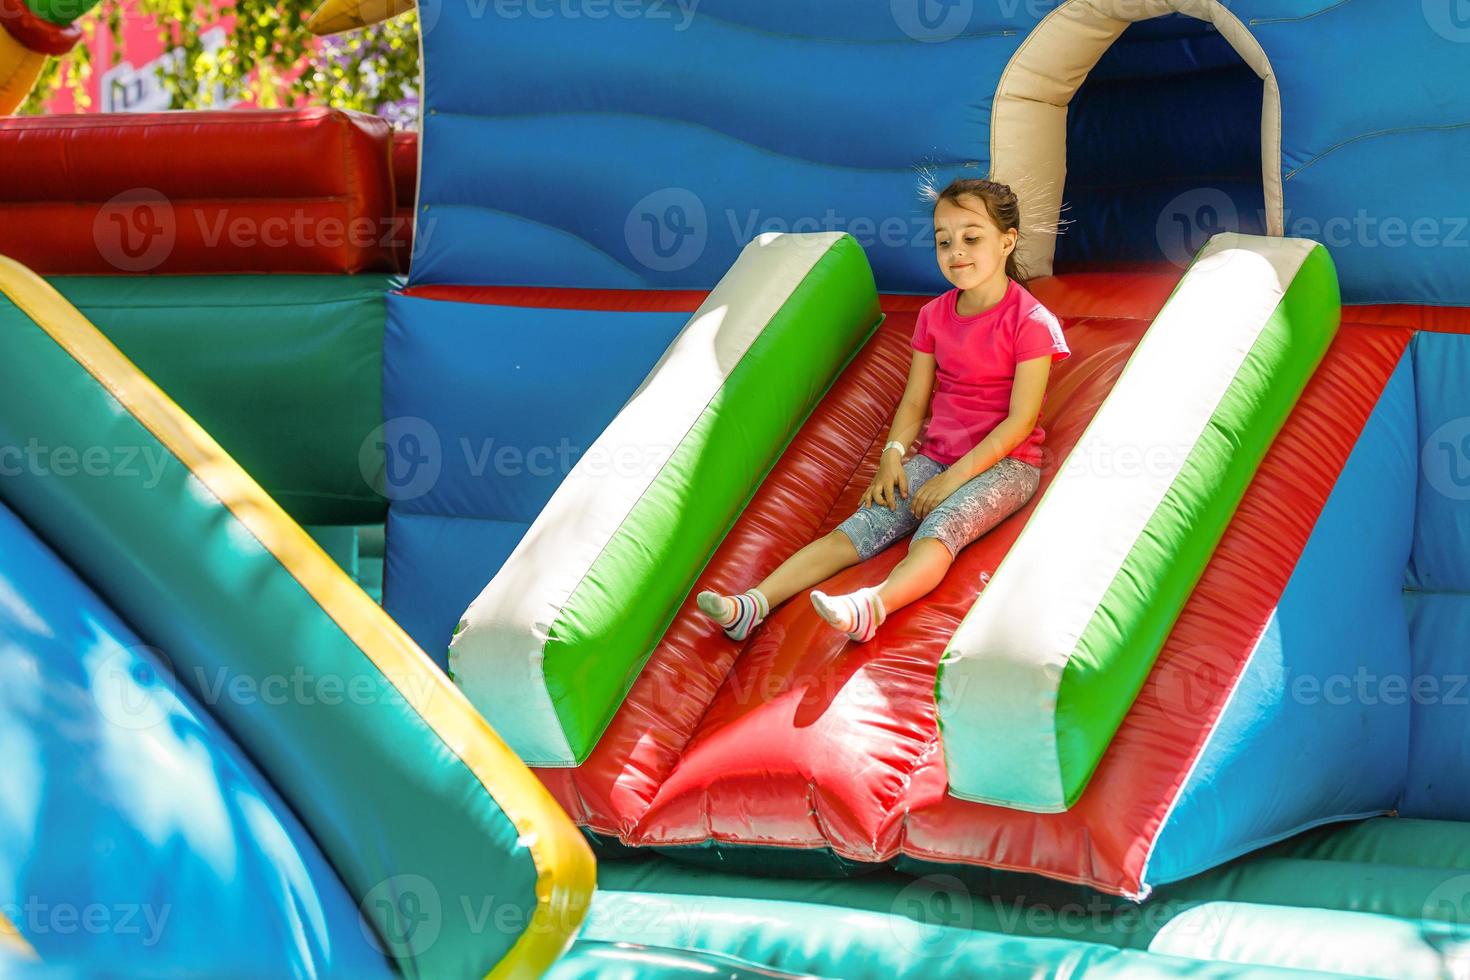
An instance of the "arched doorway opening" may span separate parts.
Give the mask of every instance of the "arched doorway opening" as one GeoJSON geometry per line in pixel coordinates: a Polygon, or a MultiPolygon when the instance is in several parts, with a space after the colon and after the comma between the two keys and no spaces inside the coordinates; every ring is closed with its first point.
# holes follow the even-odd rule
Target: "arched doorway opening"
{"type": "MultiPolygon", "coordinates": [[[[1270,62],[1254,36],[1220,0],[1067,0],[1044,18],[1021,45],[1003,73],[992,110],[991,141],[991,176],[1014,186],[1023,199],[1023,231],[1017,255],[1028,276],[1051,274],[1055,263],[1068,179],[1068,110],[1096,66],[1132,25],[1178,14],[1207,24],[1216,42],[1222,41],[1259,81],[1260,229],[1271,235],[1283,234],[1284,214],[1281,179],[1280,94],[1270,62]]],[[[1107,192],[1109,187],[1137,189],[1171,176],[1160,161],[1144,159],[1135,180],[1098,168],[1105,180],[1101,187],[1090,184],[1099,174],[1081,174],[1078,203],[1090,221],[1108,202],[1087,199],[1087,190],[1107,192]]],[[[1141,147],[1123,145],[1108,165],[1128,167],[1130,153],[1136,163],[1141,147]]],[[[1219,107],[1194,104],[1191,116],[1180,116],[1180,124],[1206,117],[1219,107]]],[[[1225,204],[1204,189],[1197,207],[1202,211],[1225,204]]],[[[1094,242],[1081,250],[1085,259],[1107,246],[1095,242],[1099,229],[1090,224],[1094,242]]],[[[1125,242],[1139,237],[1117,221],[1112,227],[1125,242]]],[[[1178,259],[1167,243],[1159,242],[1168,258],[1178,259]]],[[[1223,83],[1239,88],[1239,80],[1226,75],[1223,83]]],[[[1141,131],[1120,134],[1136,143],[1141,131]]],[[[1167,238],[1170,229],[1161,224],[1159,238],[1167,238]]],[[[1146,215],[1152,231],[1155,215],[1146,215]]],[[[1104,227],[1101,241],[1109,241],[1104,227]]]]}

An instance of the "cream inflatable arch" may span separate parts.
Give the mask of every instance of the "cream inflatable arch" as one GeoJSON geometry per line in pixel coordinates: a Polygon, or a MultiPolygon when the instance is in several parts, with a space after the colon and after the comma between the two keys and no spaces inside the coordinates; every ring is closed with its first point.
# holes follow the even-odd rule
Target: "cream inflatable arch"
{"type": "Polygon", "coordinates": [[[991,178],[1017,187],[1026,196],[1024,226],[1017,247],[1017,258],[1029,276],[1051,275],[1066,175],[1066,129],[1068,104],[1099,59],[1130,24],[1177,12],[1212,24],[1264,83],[1261,119],[1263,181],[1267,234],[1280,237],[1284,232],[1284,207],[1281,166],[1281,112],[1279,88],[1271,63],[1255,37],[1221,0],[1066,0],[1043,18],[1022,43],[1003,72],[993,102],[990,144],[991,178]]]}

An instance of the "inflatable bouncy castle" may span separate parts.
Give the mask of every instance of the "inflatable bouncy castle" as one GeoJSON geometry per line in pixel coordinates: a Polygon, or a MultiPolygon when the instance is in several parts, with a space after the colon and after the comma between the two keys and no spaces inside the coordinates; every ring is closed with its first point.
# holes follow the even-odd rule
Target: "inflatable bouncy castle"
{"type": "MultiPolygon", "coordinates": [[[[1470,61],[1470,21],[1456,0],[1129,0],[472,4],[424,0],[422,124],[416,141],[367,116],[324,109],[0,119],[0,335],[8,381],[0,387],[0,741],[0,963],[16,974],[805,977],[1463,976],[1470,967],[1470,61]],[[929,191],[961,176],[994,176],[1021,193],[1020,259],[1029,289],[1061,319],[1071,354],[1050,376],[1041,491],[959,555],[943,582],[860,644],[831,629],[799,595],[737,644],[694,608],[698,590],[741,591],[852,512],[872,478],[905,382],[917,310],[946,285],[934,260],[929,191]]],[[[320,33],[361,27],[407,6],[332,0],[310,22],[320,33]]],[[[882,580],[905,552],[897,545],[820,586],[839,593],[882,580]]]]}

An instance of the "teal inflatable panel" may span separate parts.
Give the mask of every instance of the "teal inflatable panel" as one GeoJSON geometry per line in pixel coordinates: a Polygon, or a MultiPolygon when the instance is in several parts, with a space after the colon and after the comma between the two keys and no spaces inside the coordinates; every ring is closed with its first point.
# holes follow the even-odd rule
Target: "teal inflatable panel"
{"type": "Polygon", "coordinates": [[[382,441],[382,354],[387,292],[398,280],[388,275],[234,275],[230,276],[57,276],[48,280],[208,432],[300,523],[349,524],[383,522],[387,500],[380,494],[384,460],[382,441]]]}
{"type": "Polygon", "coordinates": [[[821,905],[766,900],[606,891],[597,894],[581,939],[634,941],[656,946],[728,954],[790,974],[863,980],[943,980],[982,977],[992,980],[1031,980],[1036,977],[1147,978],[1324,977],[1341,975],[1201,961],[1069,940],[1026,937],[917,922],[903,915],[864,911],[837,911],[821,905]]]}

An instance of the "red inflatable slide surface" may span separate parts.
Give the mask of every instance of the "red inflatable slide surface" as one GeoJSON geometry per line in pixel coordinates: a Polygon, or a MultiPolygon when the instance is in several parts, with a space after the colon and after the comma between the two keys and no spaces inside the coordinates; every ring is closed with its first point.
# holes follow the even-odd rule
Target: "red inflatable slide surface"
{"type": "MultiPolygon", "coordinates": [[[[937,663],[949,639],[1042,496],[963,551],[943,583],[925,599],[893,614],[870,644],[854,644],[819,620],[803,594],[782,606],[742,645],[730,641],[689,603],[665,634],[592,756],[577,769],[540,770],[539,775],[579,824],[625,844],[707,854],[742,870],[841,872],[845,862],[885,862],[899,857],[1033,872],[1133,897],[1145,894],[1144,870],[1151,845],[1282,592],[1321,508],[1414,328],[1392,322],[1381,326],[1345,325],[1265,460],[1132,710],[1081,801],[1068,812],[1038,815],[949,798],[933,703],[937,663]]],[[[805,543],[836,526],[854,507],[872,475],[906,378],[914,317],[924,297],[886,297],[887,320],[814,412],[725,539],[695,588],[745,589],[805,543]]],[[[1048,433],[1042,492],[1097,410],[1180,276],[1171,271],[1078,274],[1036,281],[1032,291],[1062,319],[1073,355],[1055,367],[1042,420],[1048,433]]],[[[584,308],[694,310],[700,294],[434,287],[461,300],[584,308]]],[[[881,580],[906,552],[902,544],[831,579],[823,588],[842,592],[881,580]]]]}

